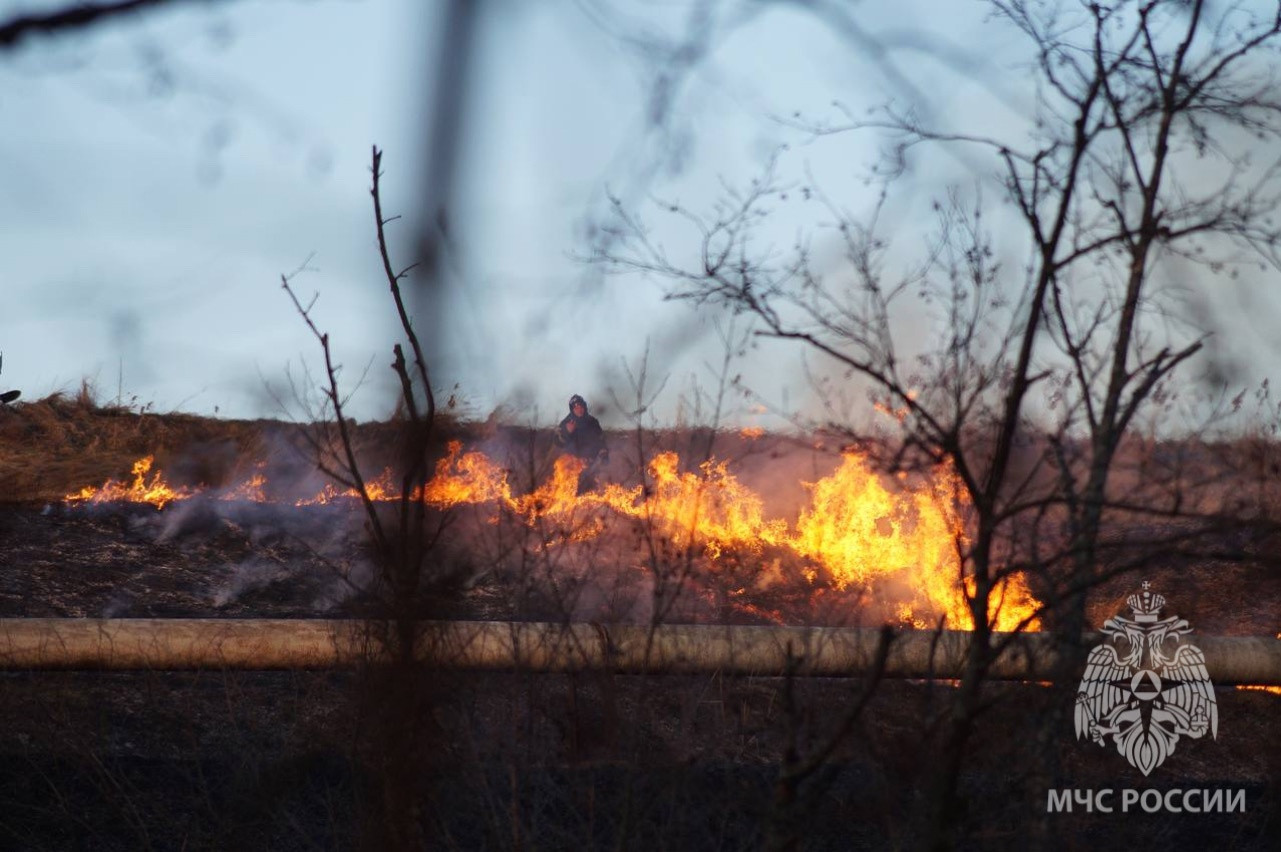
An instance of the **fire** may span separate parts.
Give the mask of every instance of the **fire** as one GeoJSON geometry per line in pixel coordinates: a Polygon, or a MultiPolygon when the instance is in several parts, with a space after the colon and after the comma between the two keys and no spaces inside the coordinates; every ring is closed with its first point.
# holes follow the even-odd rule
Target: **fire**
{"type": "MultiPolygon", "coordinates": [[[[962,629],[972,624],[966,591],[973,592],[971,579],[963,575],[961,554],[966,544],[964,516],[966,497],[956,477],[943,467],[925,478],[888,480],[878,475],[864,456],[848,451],[834,473],[806,486],[811,497],[794,522],[766,516],[763,499],[734,476],[725,461],[708,460],[695,471],[683,470],[677,453],[659,453],[647,464],[647,486],[606,485],[583,494],[577,493],[584,462],[567,455],[556,460],[550,478],[529,493],[515,494],[505,469],[480,451],[464,452],[461,442],[451,442],[429,481],[409,497],[442,509],[463,505],[494,506],[530,525],[553,521],[562,531],[546,542],[583,540],[600,534],[611,516],[643,524],[687,553],[701,555],[714,566],[730,553],[770,563],[759,571],[776,571],[780,560],[799,562],[796,571],[815,587],[870,589],[898,603],[899,620],[922,628],[936,626],[940,618],[947,627],[962,629]]],[[[110,481],[100,489],[87,488],[66,498],[68,502],[135,501],[159,506],[194,495],[192,490],[170,488],[158,473],[147,479],[152,457],[137,461],[131,486],[110,481]]],[[[998,582],[988,619],[994,629],[1036,628],[1036,603],[1020,576],[998,582]]],[[[364,485],[371,501],[382,502],[401,499],[390,468],[364,485]]],[[[312,497],[296,501],[297,506],[322,505],[361,498],[358,491],[329,484],[312,497]]],[[[266,478],[259,472],[243,484],[224,493],[223,499],[266,501],[266,478]]]]}
{"type": "MultiPolygon", "coordinates": [[[[965,591],[974,591],[968,577],[963,584],[960,553],[965,543],[964,525],[958,508],[965,502],[955,475],[947,469],[938,470],[914,490],[907,488],[906,477],[900,477],[898,489],[890,490],[860,454],[844,453],[841,466],[831,475],[811,485],[811,506],[801,511],[792,545],[797,552],[827,567],[837,588],[883,580],[895,583],[912,600],[900,610],[900,618],[919,628],[935,626],[913,614],[922,610],[942,613],[948,627],[968,626],[972,621],[965,591]]],[[[1037,605],[1019,576],[1001,582],[994,597],[996,613],[988,616],[995,630],[1013,630],[1034,611],[1037,605]]]]}
{"type": "Polygon", "coordinates": [[[154,456],[146,456],[136,461],[132,467],[133,480],[129,483],[110,479],[100,488],[86,487],[64,498],[67,503],[86,503],[125,502],[148,503],[159,509],[171,502],[191,496],[192,492],[184,488],[174,489],[166,483],[159,472],[154,473],[148,481],[147,476],[154,461],[154,456]]]}
{"type": "Polygon", "coordinates": [[[560,456],[554,463],[552,477],[536,489],[523,497],[508,500],[509,506],[517,513],[532,521],[536,519],[570,515],[580,508],[600,503],[600,498],[595,495],[577,495],[579,477],[585,467],[585,462],[572,456],[560,456]]]}
{"type": "Polygon", "coordinates": [[[266,480],[265,475],[259,473],[253,475],[249,480],[224,493],[219,499],[229,501],[269,502],[265,492],[266,480]]]}
{"type": "Polygon", "coordinates": [[[765,545],[785,544],[787,533],[785,521],[764,519],[761,498],[742,485],[727,469],[725,462],[708,461],[703,463],[698,474],[679,471],[679,458],[675,452],[658,454],[650,463],[648,471],[653,481],[652,496],[628,511],[634,517],[653,521],[665,533],[672,537],[685,536],[692,542],[704,542],[708,555],[715,559],[725,549],[735,547],[757,552],[765,545]]]}
{"type": "Polygon", "coordinates": [[[933,489],[936,493],[890,492],[857,454],[847,453],[835,473],[811,485],[811,506],[801,512],[797,525],[796,550],[828,566],[838,587],[867,582],[875,576],[903,571],[921,563],[932,570],[947,564],[954,557],[958,541],[963,534],[961,524],[948,503],[951,488],[945,483],[933,489]]]}
{"type": "Polygon", "coordinates": [[[423,496],[426,501],[436,506],[447,507],[464,503],[511,502],[511,494],[505,471],[491,461],[483,453],[473,452],[461,455],[462,445],[459,441],[449,442],[447,457],[438,462],[433,479],[426,484],[423,496]]]}
{"type": "Polygon", "coordinates": [[[555,461],[551,478],[529,494],[513,496],[506,471],[480,452],[462,453],[461,442],[449,442],[447,456],[438,462],[432,480],[426,483],[421,495],[427,503],[442,508],[466,504],[496,503],[530,520],[566,515],[580,508],[605,502],[598,494],[577,495],[578,479],[585,466],[583,461],[571,456],[562,456],[555,461]]]}
{"type": "MultiPolygon", "coordinates": [[[[361,500],[360,491],[353,487],[341,489],[331,483],[327,483],[318,494],[310,498],[297,500],[295,506],[327,505],[340,500],[361,500]]],[[[398,492],[392,481],[392,471],[387,467],[377,478],[364,482],[365,492],[372,502],[387,502],[399,499],[398,492]]]]}
{"type": "Polygon", "coordinates": [[[901,424],[906,421],[911,412],[911,407],[909,403],[913,401],[917,398],[917,391],[910,390],[905,394],[908,402],[901,406],[895,406],[892,402],[884,401],[874,401],[873,406],[874,410],[880,413],[891,417],[901,424]]]}

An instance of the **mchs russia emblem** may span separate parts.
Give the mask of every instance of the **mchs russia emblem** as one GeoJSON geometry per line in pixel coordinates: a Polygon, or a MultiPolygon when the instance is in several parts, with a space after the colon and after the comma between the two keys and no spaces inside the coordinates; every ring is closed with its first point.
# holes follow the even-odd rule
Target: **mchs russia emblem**
{"type": "Polygon", "coordinates": [[[1107,640],[1091,650],[1077,696],[1074,718],[1077,739],[1087,736],[1100,747],[1115,743],[1118,752],[1146,776],[1172,754],[1181,736],[1200,738],[1208,731],[1217,739],[1217,706],[1213,686],[1207,673],[1203,651],[1183,638],[1192,631],[1186,620],[1176,617],[1160,618],[1165,598],[1150,591],[1146,581],[1141,592],[1126,600],[1134,617],[1117,616],[1108,620],[1101,629],[1107,640]]]}

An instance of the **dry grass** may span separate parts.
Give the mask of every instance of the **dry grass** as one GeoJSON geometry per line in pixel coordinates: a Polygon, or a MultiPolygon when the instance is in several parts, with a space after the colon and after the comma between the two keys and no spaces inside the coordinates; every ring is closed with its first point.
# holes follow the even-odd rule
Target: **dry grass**
{"type": "MultiPolygon", "coordinates": [[[[309,468],[315,465],[302,437],[307,426],[276,420],[232,420],[177,413],[156,413],[141,408],[99,403],[86,385],[74,396],[59,392],[38,401],[0,407],[0,502],[51,502],[88,485],[99,486],[109,478],[128,479],[133,463],[146,455],[155,455],[154,469],[165,471],[166,480],[175,485],[212,486],[227,484],[255,463],[286,450],[292,465],[309,468]]],[[[357,426],[356,441],[378,464],[399,433],[398,424],[372,422],[357,426]]],[[[444,419],[439,430],[442,439],[466,432],[466,427],[444,419]]]]}
{"type": "Polygon", "coordinates": [[[134,460],[153,453],[163,468],[167,455],[195,447],[228,444],[245,453],[251,453],[265,428],[284,428],[284,424],[256,421],[219,420],[184,414],[155,414],[121,406],[99,405],[86,390],[73,397],[58,393],[35,402],[0,407],[0,499],[8,501],[53,501],[81,487],[128,475],[134,460]]]}

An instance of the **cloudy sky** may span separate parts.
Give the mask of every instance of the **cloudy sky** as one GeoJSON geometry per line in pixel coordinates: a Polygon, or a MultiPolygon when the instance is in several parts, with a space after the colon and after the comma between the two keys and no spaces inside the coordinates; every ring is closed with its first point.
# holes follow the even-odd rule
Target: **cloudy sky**
{"type": "MultiPolygon", "coordinates": [[[[275,416],[287,367],[297,381],[318,352],[279,286],[280,276],[306,266],[293,280],[304,297],[319,293],[315,317],[332,336],[349,383],[369,370],[352,409],[359,418],[385,416],[395,391],[388,366],[393,316],[376,254],[368,194],[370,145],[385,148],[384,210],[408,215],[389,232],[404,264],[411,259],[413,220],[423,193],[426,128],[439,38],[432,5],[411,0],[280,0],[201,4],[125,19],[80,34],[28,39],[0,57],[0,345],[5,357],[1,382],[35,398],[91,380],[102,398],[225,416],[275,416]]],[[[933,4],[929,16],[909,3],[865,0],[852,15],[829,15],[790,4],[721,4],[750,12],[699,18],[700,3],[491,2],[481,16],[463,115],[447,264],[456,287],[438,319],[419,318],[444,344],[435,377],[481,418],[500,405],[522,418],[550,423],[576,391],[617,417],[608,392],[626,390],[623,363],[635,367],[648,345],[652,383],[668,380],[657,409],[668,420],[719,355],[713,315],[662,301],[662,285],[635,277],[608,277],[581,260],[610,191],[639,206],[658,196],[705,207],[724,185],[748,182],[781,143],[799,141],[777,118],[823,115],[838,98],[852,110],[893,98],[915,100],[946,121],[1015,122],[1029,95],[1014,82],[1014,34],[987,26],[979,3],[933,4]]],[[[802,145],[789,155],[793,169],[811,169],[857,208],[858,176],[875,154],[871,143],[846,139],[802,145]]],[[[768,344],[736,366],[764,399],[790,408],[805,404],[798,352],[768,344]]],[[[910,190],[897,206],[906,243],[923,238],[910,190]]],[[[61,4],[31,1],[0,4],[0,14],[61,4]]]]}

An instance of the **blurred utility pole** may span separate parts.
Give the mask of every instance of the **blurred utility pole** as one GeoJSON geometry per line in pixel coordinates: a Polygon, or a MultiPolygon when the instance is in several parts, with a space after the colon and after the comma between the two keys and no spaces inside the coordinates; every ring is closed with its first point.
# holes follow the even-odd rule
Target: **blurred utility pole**
{"type": "MultiPolygon", "coordinates": [[[[488,5],[484,0],[449,0],[439,5],[435,70],[427,94],[423,181],[418,218],[420,229],[418,259],[423,269],[415,278],[415,310],[420,338],[424,340],[427,358],[432,366],[442,363],[443,315],[448,301],[443,252],[458,238],[453,228],[457,218],[452,212],[460,160],[460,144],[467,122],[467,91],[473,68],[479,21],[488,5]]],[[[466,286],[459,280],[453,286],[466,286]]]]}

